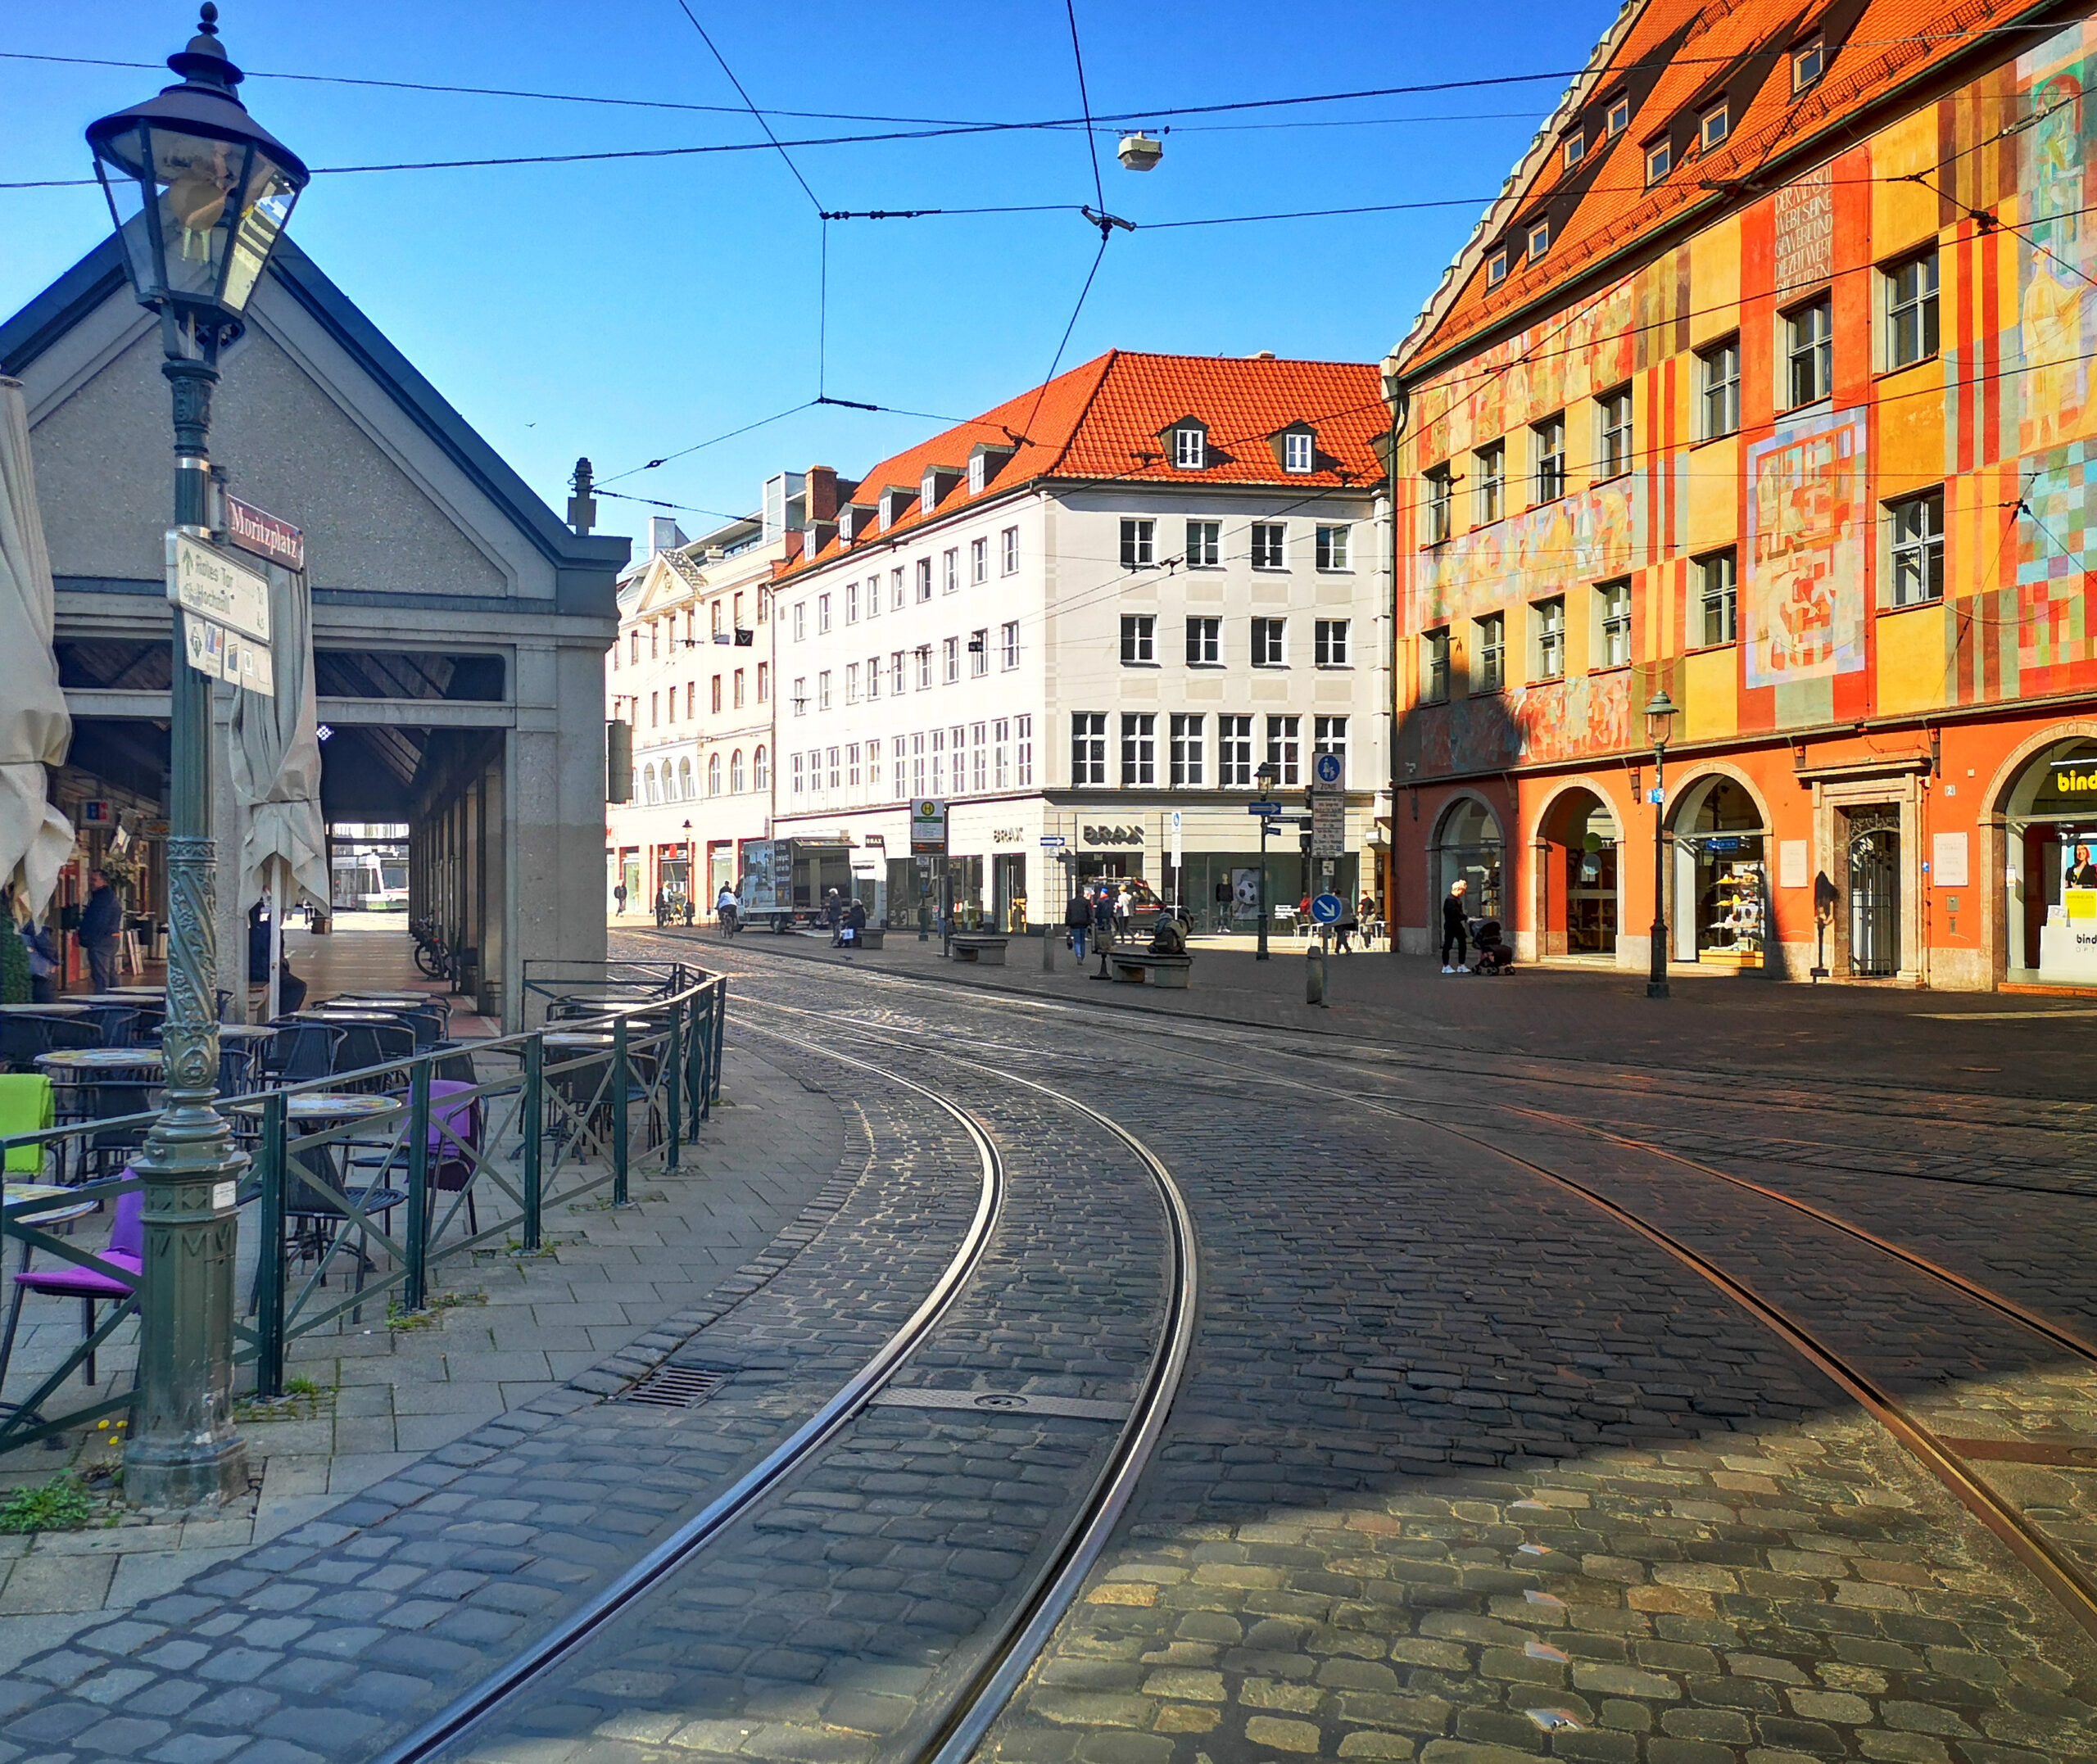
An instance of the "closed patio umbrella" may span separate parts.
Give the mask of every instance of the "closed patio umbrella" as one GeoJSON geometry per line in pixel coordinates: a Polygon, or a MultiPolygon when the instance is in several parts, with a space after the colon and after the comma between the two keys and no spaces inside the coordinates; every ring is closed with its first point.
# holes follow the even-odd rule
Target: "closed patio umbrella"
{"type": "Polygon", "coordinates": [[[53,654],[53,584],[34,486],[25,404],[20,381],[0,376],[0,883],[13,882],[17,902],[31,916],[40,916],[75,844],[75,830],[47,798],[44,767],[65,762],[72,730],[53,654]]]}
{"type": "Polygon", "coordinates": [[[266,569],[271,586],[270,618],[275,696],[265,697],[243,690],[237,693],[231,726],[230,762],[235,794],[244,814],[239,903],[244,909],[272,890],[269,1011],[277,1015],[283,920],[288,909],[302,897],[325,911],[329,889],[327,848],[320,802],[321,754],[316,726],[310,597],[306,575],[271,563],[266,569]]]}

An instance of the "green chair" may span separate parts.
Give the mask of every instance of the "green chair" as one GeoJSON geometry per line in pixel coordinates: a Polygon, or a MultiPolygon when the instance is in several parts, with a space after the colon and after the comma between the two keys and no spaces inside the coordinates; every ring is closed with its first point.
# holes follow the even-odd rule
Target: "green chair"
{"type": "MultiPolygon", "coordinates": [[[[50,1079],[41,1074],[0,1075],[0,1138],[49,1130],[55,1124],[54,1094],[50,1079]]],[[[9,1147],[5,1156],[5,1174],[10,1178],[40,1178],[44,1173],[48,1149],[46,1145],[9,1147]]]]}

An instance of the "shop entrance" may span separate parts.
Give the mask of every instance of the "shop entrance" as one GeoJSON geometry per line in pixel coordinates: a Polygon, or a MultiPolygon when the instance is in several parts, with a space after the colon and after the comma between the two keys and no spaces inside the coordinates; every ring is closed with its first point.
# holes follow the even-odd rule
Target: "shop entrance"
{"type": "Polygon", "coordinates": [[[1769,916],[1766,868],[1766,837],[1761,812],[1746,789],[1732,778],[1718,776],[1692,785],[1678,802],[1674,816],[1674,959],[1710,966],[1760,970],[1766,966],[1769,916]]]}
{"type": "Polygon", "coordinates": [[[994,908],[997,924],[1010,933],[1024,933],[1030,916],[1039,920],[1047,916],[1035,910],[1026,898],[1026,857],[1019,853],[999,853],[993,858],[993,892],[994,908]]]}
{"type": "Polygon", "coordinates": [[[1466,880],[1469,916],[1506,919],[1503,896],[1503,839],[1499,820],[1483,803],[1472,798],[1452,804],[1438,821],[1429,854],[1430,875],[1436,878],[1435,899],[1429,902],[1432,924],[1439,925],[1440,902],[1457,879],[1466,880]]]}
{"type": "Polygon", "coordinates": [[[1900,966],[1899,810],[1891,807],[1853,810],[1848,816],[1847,841],[1850,967],[1855,977],[1883,978],[1897,974],[1900,966]]]}
{"type": "Polygon", "coordinates": [[[2013,787],[2007,804],[2009,872],[2004,923],[2008,929],[2009,979],[2025,983],[2097,986],[2097,743],[2077,740],[2060,743],[2033,759],[2013,787]]]}
{"type": "Polygon", "coordinates": [[[1538,868],[1546,895],[1538,917],[1539,953],[1615,957],[1619,926],[1619,830],[1611,808],[1594,792],[1579,789],[1559,799],[1541,829],[1542,849],[1538,868]],[[1555,867],[1559,899],[1548,899],[1555,867]]]}

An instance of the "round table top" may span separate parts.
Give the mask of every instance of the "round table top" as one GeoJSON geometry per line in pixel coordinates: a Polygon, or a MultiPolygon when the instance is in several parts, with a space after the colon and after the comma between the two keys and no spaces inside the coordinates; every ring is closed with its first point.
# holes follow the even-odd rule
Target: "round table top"
{"type": "Polygon", "coordinates": [[[581,1031],[548,1032],[544,1038],[545,1045],[552,1047],[611,1047],[615,1038],[611,1034],[581,1031]]]}
{"type": "MultiPolygon", "coordinates": [[[[52,1197],[55,1199],[72,1196],[75,1191],[52,1184],[7,1181],[0,1198],[7,1205],[52,1197]]],[[[18,1222],[35,1223],[57,1223],[82,1217],[96,1210],[100,1202],[96,1198],[84,1201],[71,1200],[48,1210],[16,1215],[18,1222]]]]}
{"type": "Polygon", "coordinates": [[[337,1002],[349,1005],[384,1004],[417,1006],[438,1002],[432,995],[408,993],[374,991],[345,993],[337,995],[337,1000],[328,1002],[319,1008],[324,1008],[337,1002]]]}
{"type": "MultiPolygon", "coordinates": [[[[285,1105],[287,1118],[296,1120],[326,1120],[348,1119],[396,1111],[407,1106],[402,1099],[365,1092],[314,1092],[288,1096],[285,1105]]],[[[260,1112],[261,1100],[251,1097],[230,1105],[231,1109],[242,1113],[260,1112]]]]}
{"type": "Polygon", "coordinates": [[[0,1003],[0,1014],[20,1015],[38,1015],[54,1017],[70,1018],[88,1014],[90,1007],[84,1003],[66,1002],[47,1003],[0,1003]]]}
{"type": "Polygon", "coordinates": [[[165,997],[165,986],[134,985],[111,988],[105,996],[116,996],[151,997],[165,997]]]}
{"type": "Polygon", "coordinates": [[[396,1018],[392,1013],[374,1011],[319,1008],[301,1011],[296,1014],[298,1020],[333,1024],[361,1024],[389,1025],[395,1023],[396,1018]]]}
{"type": "Polygon", "coordinates": [[[115,992],[84,995],[68,995],[67,1002],[91,1006],[120,1006],[138,1008],[162,996],[158,991],[149,993],[115,992]]]}
{"type": "MultiPolygon", "coordinates": [[[[274,1037],[279,1030],[269,1025],[222,1024],[217,1025],[216,1034],[220,1042],[266,1039],[274,1037]]],[[[165,1035],[165,1024],[157,1024],[151,1027],[146,1033],[156,1035],[165,1035]]]]}
{"type": "Polygon", "coordinates": [[[56,1067],[66,1070],[92,1071],[143,1070],[157,1071],[162,1065],[162,1055],[158,1048],[133,1047],[58,1049],[37,1056],[35,1062],[39,1067],[56,1067]]]}

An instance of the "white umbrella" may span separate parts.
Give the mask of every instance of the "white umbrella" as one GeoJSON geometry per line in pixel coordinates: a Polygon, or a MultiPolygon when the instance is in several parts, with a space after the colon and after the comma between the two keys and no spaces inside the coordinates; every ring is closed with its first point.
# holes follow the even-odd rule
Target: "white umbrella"
{"type": "Polygon", "coordinates": [[[53,585],[34,485],[25,405],[20,381],[0,376],[0,883],[13,882],[18,906],[33,917],[40,917],[76,840],[72,826],[47,799],[44,767],[64,764],[72,730],[53,655],[53,585]]]}
{"type": "Polygon", "coordinates": [[[319,800],[321,758],[316,726],[310,595],[306,576],[271,563],[265,570],[271,584],[270,624],[274,697],[266,697],[243,690],[237,692],[231,726],[230,757],[233,785],[245,819],[241,862],[240,903],[243,911],[268,890],[273,894],[268,1011],[276,1015],[284,915],[300,897],[326,910],[329,884],[324,825],[319,800]]]}

